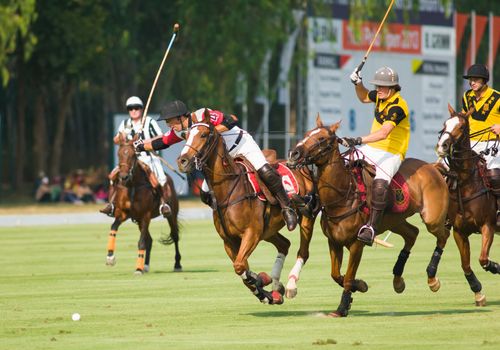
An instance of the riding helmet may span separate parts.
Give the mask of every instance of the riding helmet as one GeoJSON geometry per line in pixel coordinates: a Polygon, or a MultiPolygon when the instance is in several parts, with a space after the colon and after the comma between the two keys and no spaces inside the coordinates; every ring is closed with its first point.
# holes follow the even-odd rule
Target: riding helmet
{"type": "Polygon", "coordinates": [[[463,75],[463,78],[468,79],[473,77],[478,78],[483,78],[487,83],[489,80],[489,71],[487,67],[483,64],[474,64],[469,67],[469,68],[466,75],[463,75]]]}
{"type": "Polygon", "coordinates": [[[165,105],[164,105],[160,113],[160,117],[156,121],[167,120],[178,117],[188,114],[188,110],[186,106],[183,102],[179,100],[169,102],[165,105]]]}
{"type": "Polygon", "coordinates": [[[132,96],[128,98],[126,102],[126,106],[127,108],[132,107],[138,107],[143,108],[143,103],[141,99],[139,97],[135,96],[132,96]]]}
{"type": "Polygon", "coordinates": [[[374,78],[370,83],[375,85],[378,86],[394,86],[399,85],[399,78],[397,72],[391,68],[386,66],[379,68],[375,73],[374,78]]]}

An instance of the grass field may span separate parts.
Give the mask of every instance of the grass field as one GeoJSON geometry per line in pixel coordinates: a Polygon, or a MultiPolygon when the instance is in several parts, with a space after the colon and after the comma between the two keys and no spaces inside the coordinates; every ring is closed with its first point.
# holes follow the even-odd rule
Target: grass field
{"type": "MultiPolygon", "coordinates": [[[[438,293],[433,293],[427,288],[425,269],[434,248],[434,238],[422,230],[405,269],[406,291],[399,295],[392,291],[392,268],[403,242],[397,235],[390,238],[397,248],[367,248],[357,276],[368,281],[370,289],[366,294],[355,294],[349,317],[340,319],[327,318],[323,315],[337,308],[342,291],[330,279],[330,264],[326,241],[317,224],[311,248],[311,257],[300,276],[298,297],[279,306],[262,305],[243,285],[239,277],[235,276],[220,239],[209,221],[183,222],[181,249],[184,272],[173,273],[173,248],[154,243],[150,274],[139,277],[133,275],[138,234],[135,224],[124,224],[117,237],[117,266],[109,267],[104,265],[108,229],[106,225],[52,226],[12,228],[0,228],[0,262],[4,269],[0,277],[0,349],[93,349],[353,349],[500,349],[500,276],[484,272],[477,263],[481,238],[477,235],[472,239],[473,267],[482,284],[488,300],[487,307],[477,308],[473,305],[473,296],[461,271],[457,249],[452,237],[448,242],[438,272],[443,285],[438,293]],[[71,318],[73,312],[81,313],[81,320],[75,323],[71,318]]],[[[276,253],[271,245],[262,242],[250,259],[252,270],[270,272],[276,253]]],[[[294,261],[298,242],[298,231],[286,234],[292,241],[292,250],[285,264],[283,275],[284,281],[294,261]]],[[[155,222],[152,227],[153,237],[158,240],[161,230],[166,231],[166,224],[155,222]]],[[[500,261],[500,236],[492,246],[492,258],[500,261]]]]}

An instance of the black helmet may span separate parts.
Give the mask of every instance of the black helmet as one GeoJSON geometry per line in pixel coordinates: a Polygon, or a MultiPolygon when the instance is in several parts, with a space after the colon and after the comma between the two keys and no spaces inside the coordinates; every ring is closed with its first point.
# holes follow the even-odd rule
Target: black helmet
{"type": "Polygon", "coordinates": [[[489,72],[487,67],[483,64],[474,64],[469,67],[469,68],[466,75],[463,76],[463,78],[468,79],[473,77],[477,78],[481,78],[485,79],[486,82],[489,81],[489,72]]]}
{"type": "Polygon", "coordinates": [[[178,117],[188,114],[188,111],[186,106],[183,102],[179,100],[175,100],[164,105],[160,113],[160,117],[156,121],[167,120],[178,117]]]}

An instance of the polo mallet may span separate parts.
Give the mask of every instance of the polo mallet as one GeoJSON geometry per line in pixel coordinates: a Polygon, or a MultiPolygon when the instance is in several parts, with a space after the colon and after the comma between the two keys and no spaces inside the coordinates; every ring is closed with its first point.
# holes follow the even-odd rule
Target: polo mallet
{"type": "Polygon", "coordinates": [[[175,23],[173,29],[173,33],[171,39],[167,48],[165,54],[157,72],[156,76],[151,89],[149,95],[144,111],[142,118],[142,127],[144,127],[145,120],[152,97],[154,91],[165,62],[171,48],[174,42],[178,32],[181,26],[177,23],[175,23]]]}
{"type": "Polygon", "coordinates": [[[360,72],[366,62],[366,61],[374,43],[391,9],[394,3],[394,0],[391,0],[391,2],[380,24],[367,50],[361,63],[360,63],[356,69],[356,72],[360,72]]]}

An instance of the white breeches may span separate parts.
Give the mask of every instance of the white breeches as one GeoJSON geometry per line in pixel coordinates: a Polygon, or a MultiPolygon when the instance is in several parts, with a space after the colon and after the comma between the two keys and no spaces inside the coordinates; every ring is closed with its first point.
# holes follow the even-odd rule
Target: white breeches
{"type": "Polygon", "coordinates": [[[368,145],[362,145],[355,154],[355,160],[360,158],[365,160],[369,163],[375,166],[376,172],[375,179],[382,179],[387,181],[390,183],[393,177],[397,172],[402,162],[401,155],[395,154],[372,147],[368,145]]]}
{"type": "Polygon", "coordinates": [[[231,157],[235,158],[239,156],[244,156],[252,165],[257,171],[263,166],[268,163],[263,154],[260,148],[251,135],[244,131],[240,141],[235,147],[231,150],[238,135],[241,129],[236,127],[232,129],[221,134],[225,140],[227,148],[231,157]]]}
{"type": "MultiPolygon", "coordinates": [[[[497,153],[494,157],[492,154],[491,149],[488,155],[483,154],[483,156],[486,161],[486,165],[487,169],[489,169],[500,168],[500,154],[497,153]]],[[[487,142],[485,141],[478,142],[473,140],[471,140],[471,144],[472,148],[475,152],[479,154],[480,152],[485,150],[488,146],[490,147],[493,145],[494,141],[487,142]]]]}
{"type": "Polygon", "coordinates": [[[147,156],[139,155],[138,159],[148,165],[155,175],[157,179],[161,186],[164,186],[167,180],[164,170],[162,166],[161,161],[158,157],[151,155],[145,155],[147,156]]]}

